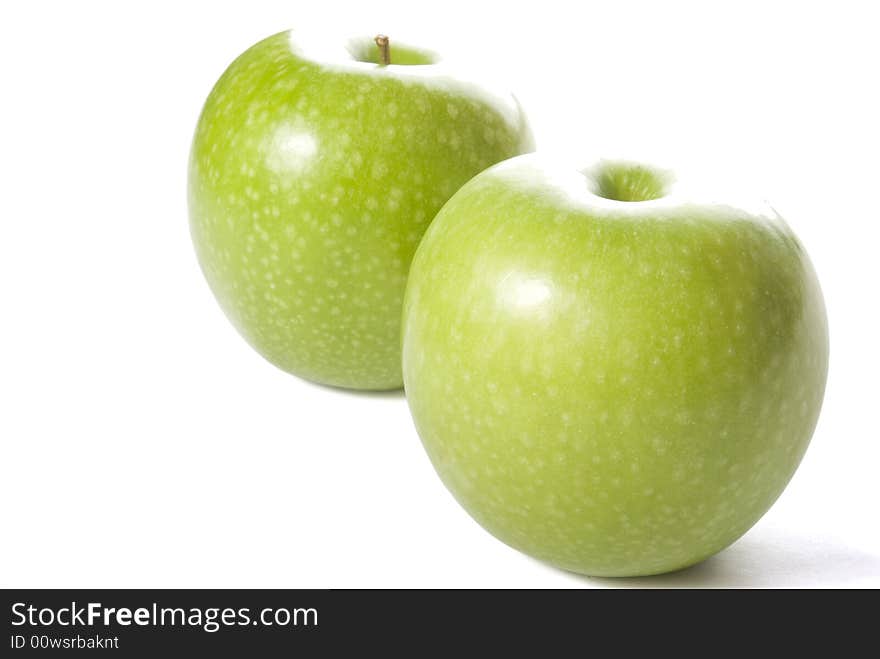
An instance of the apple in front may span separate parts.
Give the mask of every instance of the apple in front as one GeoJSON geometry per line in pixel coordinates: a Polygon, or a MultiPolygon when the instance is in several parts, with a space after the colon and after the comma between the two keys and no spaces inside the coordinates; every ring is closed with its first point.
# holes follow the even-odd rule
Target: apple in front
{"type": "Polygon", "coordinates": [[[220,305],[241,334],[265,357],[282,369],[319,383],[358,389],[391,389],[401,387],[400,315],[408,268],[420,238],[438,210],[461,185],[488,166],[533,148],[531,134],[519,105],[509,93],[495,91],[442,61],[433,53],[384,39],[363,38],[343,43],[288,31],[259,42],[232,63],[209,94],[196,129],[189,166],[189,200],[191,233],[201,267],[220,305]]]}
{"type": "Polygon", "coordinates": [[[717,552],[745,533],[769,508],[791,478],[808,445],[819,415],[827,375],[828,335],[822,294],[806,252],[786,223],[768,206],[729,201],[656,167],[622,161],[602,161],[582,171],[527,154],[495,166],[467,183],[440,211],[416,252],[406,293],[403,321],[403,371],[408,400],[420,437],[440,477],[462,506],[493,535],[519,550],[564,569],[595,576],[645,576],[684,568],[717,552]]]}

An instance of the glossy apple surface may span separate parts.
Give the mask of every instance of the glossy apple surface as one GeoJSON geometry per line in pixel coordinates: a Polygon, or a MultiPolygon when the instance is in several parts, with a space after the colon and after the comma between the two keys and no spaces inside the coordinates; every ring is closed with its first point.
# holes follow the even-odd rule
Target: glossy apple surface
{"type": "Polygon", "coordinates": [[[598,577],[648,575],[683,568],[718,552],[750,528],[780,495],[804,454],[817,421],[826,381],[828,348],[826,316],[819,285],[806,253],[786,223],[770,207],[726,203],[656,168],[624,162],[601,162],[581,172],[529,155],[499,164],[473,179],[448,202],[431,225],[414,259],[404,307],[403,362],[406,393],[418,431],[438,474],[462,506],[493,535],[521,551],[565,569],[598,577]]]}
{"type": "Polygon", "coordinates": [[[342,42],[314,41],[286,31],[259,42],[233,62],[210,93],[197,124],[189,166],[189,199],[191,232],[201,267],[222,308],[241,333],[259,352],[282,369],[319,383],[360,389],[392,389],[402,385],[400,358],[400,314],[408,267],[422,234],[440,207],[461,185],[489,165],[532,149],[531,133],[514,97],[469,79],[428,52],[390,42],[391,65],[378,65],[379,51],[372,38],[342,42]]]}

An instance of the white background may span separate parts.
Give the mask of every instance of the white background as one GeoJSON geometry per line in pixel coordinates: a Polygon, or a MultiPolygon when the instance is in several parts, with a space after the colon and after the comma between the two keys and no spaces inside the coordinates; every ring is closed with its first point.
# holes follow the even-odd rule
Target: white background
{"type": "Polygon", "coordinates": [[[2,3],[0,22],[0,585],[27,587],[350,587],[880,586],[878,383],[880,188],[877,16],[871,2],[542,2],[493,4],[473,2],[157,2],[2,3]],[[218,308],[199,271],[188,235],[185,192],[189,144],[201,104],[227,63],[258,39],[292,26],[420,35],[496,71],[527,107],[541,149],[568,149],[578,156],[623,154],[699,162],[725,176],[747,179],[785,215],[812,255],[826,296],[832,336],[831,369],[824,409],[810,450],[786,493],[750,533],[719,556],[681,573],[641,580],[585,579],[539,564],[491,538],[459,508],[435,475],[415,433],[402,395],[353,395],[311,386],[274,368],[243,343],[218,308]]]}

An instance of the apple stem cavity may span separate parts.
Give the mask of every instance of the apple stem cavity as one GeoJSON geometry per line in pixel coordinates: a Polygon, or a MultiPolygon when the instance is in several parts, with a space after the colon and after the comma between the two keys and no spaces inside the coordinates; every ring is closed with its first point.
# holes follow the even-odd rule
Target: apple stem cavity
{"type": "Polygon", "coordinates": [[[383,66],[390,65],[391,61],[390,56],[390,45],[388,36],[380,34],[376,36],[374,40],[379,50],[379,63],[383,66]]]}

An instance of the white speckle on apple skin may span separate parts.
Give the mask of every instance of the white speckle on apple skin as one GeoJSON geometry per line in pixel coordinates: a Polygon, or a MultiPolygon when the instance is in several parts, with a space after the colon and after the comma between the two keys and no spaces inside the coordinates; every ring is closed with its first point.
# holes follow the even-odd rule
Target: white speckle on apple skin
{"type": "Polygon", "coordinates": [[[221,306],[240,332],[261,354],[281,368],[316,382],[352,388],[385,389],[401,387],[400,312],[409,263],[425,228],[444,202],[469,178],[491,164],[532,149],[531,134],[514,99],[485,93],[474,83],[454,79],[444,67],[381,67],[360,62],[344,66],[307,59],[291,48],[291,37],[285,32],[258,43],[231,64],[208,97],[196,130],[189,169],[190,225],[200,264],[221,306]]]}
{"type": "Polygon", "coordinates": [[[441,478],[468,512],[495,536],[526,553],[572,571],[601,576],[647,575],[686,567],[736,541],[770,507],[796,469],[815,427],[824,391],[828,353],[824,306],[812,266],[790,229],[774,217],[755,216],[736,207],[693,203],[595,204],[560,193],[555,183],[564,173],[549,174],[538,157],[523,156],[494,167],[463,186],[432,223],[414,259],[404,307],[404,373],[407,396],[422,441],[441,478]],[[542,281],[551,293],[525,308],[509,282],[523,282],[525,299],[536,297],[529,282],[542,281]]]}

